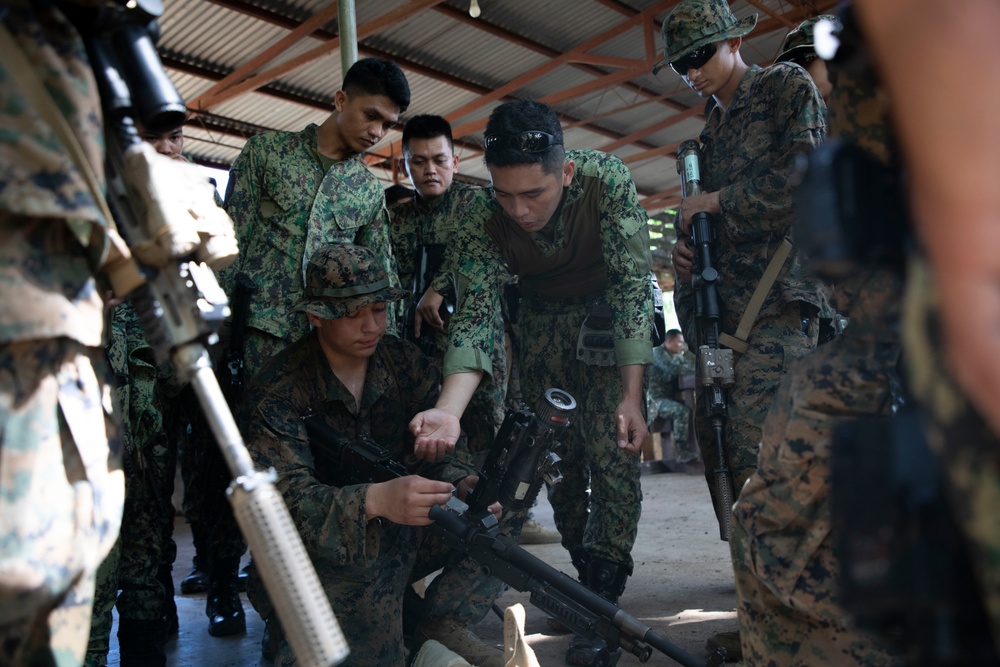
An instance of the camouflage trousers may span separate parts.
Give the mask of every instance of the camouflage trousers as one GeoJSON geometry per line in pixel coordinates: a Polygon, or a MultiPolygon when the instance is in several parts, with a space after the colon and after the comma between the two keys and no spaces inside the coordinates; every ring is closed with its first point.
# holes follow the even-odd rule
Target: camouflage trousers
{"type": "Polygon", "coordinates": [[[620,370],[615,366],[590,366],[577,359],[576,347],[580,329],[586,316],[587,306],[584,301],[544,301],[527,298],[522,301],[519,318],[521,331],[520,350],[520,372],[522,392],[526,403],[533,409],[548,388],[555,387],[571,393],[577,403],[572,426],[563,436],[559,451],[562,480],[548,489],[556,526],[562,536],[562,546],[572,553],[582,551],[621,565],[631,572],[632,566],[631,550],[636,537],[642,499],[639,458],[617,447],[616,409],[622,395],[620,370]]]}
{"type": "Polygon", "coordinates": [[[177,458],[177,442],[185,436],[188,419],[175,395],[179,389],[169,368],[158,368],[135,311],[127,302],[117,308],[112,321],[108,360],[119,385],[115,391],[115,409],[122,416],[123,464],[125,472],[125,515],[130,519],[123,524],[119,540],[98,571],[93,619],[86,661],[87,667],[103,667],[106,663],[112,625],[112,608],[117,607],[120,618],[141,621],[160,621],[174,610],[171,571],[176,554],[176,545],[172,539],[175,511],[171,501],[177,458]]]}
{"type": "Polygon", "coordinates": [[[676,461],[682,463],[698,460],[700,453],[689,446],[688,440],[689,430],[689,419],[690,411],[685,404],[671,399],[664,398],[660,399],[649,399],[648,404],[649,424],[656,417],[671,421],[676,461]]]}
{"type": "Polygon", "coordinates": [[[926,417],[929,445],[939,458],[945,472],[949,504],[965,540],[995,645],[1000,652],[1000,523],[995,512],[1000,505],[1000,434],[992,432],[952,380],[941,353],[944,348],[937,327],[936,296],[933,278],[922,262],[914,261],[909,268],[905,303],[904,344],[910,387],[926,417]]]}
{"type": "Polygon", "coordinates": [[[82,662],[90,627],[95,571],[118,536],[124,492],[116,429],[110,419],[111,402],[102,379],[106,370],[99,351],[64,338],[0,344],[0,665],[76,666],[82,662]]]}
{"type": "MultiPolygon", "coordinates": [[[[728,467],[732,475],[734,497],[739,495],[740,489],[757,467],[761,431],[772,401],[788,363],[815,349],[818,335],[818,321],[814,316],[804,334],[801,311],[797,302],[787,306],[780,315],[758,318],[748,338],[749,350],[744,354],[734,354],[735,385],[728,391],[728,413],[724,432],[728,467]]],[[[714,481],[714,471],[720,464],[714,429],[702,406],[698,404],[695,425],[709,489],[717,516],[721,518],[720,502],[714,481]]]]}
{"type": "Polygon", "coordinates": [[[887,415],[891,407],[889,377],[899,357],[899,345],[851,339],[848,332],[789,365],[764,424],[758,467],[742,490],[734,507],[730,544],[736,580],[738,618],[744,664],[765,667],[799,667],[825,665],[877,667],[894,664],[893,656],[872,637],[853,627],[838,598],[837,583],[840,567],[832,546],[830,506],[831,444],[835,428],[851,419],[887,415]]]}

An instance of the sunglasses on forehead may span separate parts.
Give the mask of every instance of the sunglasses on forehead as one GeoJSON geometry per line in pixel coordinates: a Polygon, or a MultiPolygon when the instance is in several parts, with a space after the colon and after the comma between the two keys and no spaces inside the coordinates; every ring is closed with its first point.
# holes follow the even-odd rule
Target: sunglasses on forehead
{"type": "Polygon", "coordinates": [[[510,135],[506,134],[498,134],[486,135],[484,139],[485,150],[496,150],[508,147],[513,148],[521,152],[528,153],[544,152],[554,145],[561,145],[563,142],[550,133],[532,130],[510,135]]]}
{"type": "Polygon", "coordinates": [[[670,62],[669,65],[675,72],[682,76],[686,76],[689,69],[698,69],[705,65],[715,54],[717,50],[717,43],[712,43],[701,47],[684,57],[678,60],[670,62]]]}

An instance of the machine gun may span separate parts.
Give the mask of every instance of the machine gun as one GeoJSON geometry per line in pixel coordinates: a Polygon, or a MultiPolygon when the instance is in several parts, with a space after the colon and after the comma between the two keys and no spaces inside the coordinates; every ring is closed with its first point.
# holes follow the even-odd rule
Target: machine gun
{"type": "MultiPolygon", "coordinates": [[[[530,603],[554,617],[577,634],[590,639],[601,637],[607,645],[595,664],[610,667],[618,662],[620,646],[646,663],[654,648],[686,667],[721,667],[726,656],[723,648],[703,662],[656,633],[634,617],[520,547],[515,539],[500,534],[496,520],[487,507],[498,500],[509,510],[525,509],[532,506],[544,476],[556,481],[558,459],[548,450],[567,427],[576,402],[568,393],[552,388],[546,391],[535,413],[526,408],[509,411],[491,448],[477,484],[465,502],[453,496],[447,505],[431,507],[429,515],[447,545],[475,559],[487,572],[520,592],[530,591],[530,603]]],[[[314,454],[334,462],[342,483],[351,484],[387,481],[410,473],[401,464],[393,460],[387,450],[369,439],[351,440],[340,435],[325,423],[321,415],[310,415],[303,418],[314,454]]]]}
{"type": "Polygon", "coordinates": [[[182,379],[190,381],[235,480],[227,491],[235,514],[300,665],[327,667],[339,664],[348,653],[347,645],[291,518],[274,484],[275,472],[256,472],[212,368],[206,346],[218,339],[217,331],[229,313],[227,300],[212,271],[234,261],[236,251],[230,219],[214,202],[212,187],[196,167],[162,157],[138,137],[134,118],[152,133],[182,126],[187,109],[163,69],[151,38],[150,27],[163,8],[157,0],[122,1],[118,6],[67,11],[83,36],[102,100],[107,146],[108,203],[118,228],[129,243],[119,263],[127,269],[109,273],[117,294],[132,298],[158,362],[171,361],[182,379]]]}
{"type": "MultiPolygon", "coordinates": [[[[734,498],[732,476],[727,463],[727,449],[725,437],[725,425],[728,414],[727,399],[728,390],[735,382],[733,350],[722,347],[720,340],[721,308],[717,285],[719,275],[713,260],[713,245],[716,239],[713,217],[705,211],[691,215],[691,240],[695,251],[692,273],[692,286],[695,302],[695,314],[698,330],[698,343],[696,371],[698,383],[702,388],[702,400],[706,416],[712,425],[719,464],[713,471],[715,486],[716,513],[720,524],[720,540],[729,541],[734,498]]],[[[701,167],[702,157],[697,141],[687,140],[678,147],[677,169],[681,176],[682,194],[684,198],[702,193],[701,167]]]]}

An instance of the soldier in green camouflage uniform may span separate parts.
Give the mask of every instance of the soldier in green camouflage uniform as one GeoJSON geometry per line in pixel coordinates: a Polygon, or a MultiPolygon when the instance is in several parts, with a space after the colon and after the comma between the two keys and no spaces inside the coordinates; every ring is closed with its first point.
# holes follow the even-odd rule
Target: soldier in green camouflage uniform
{"type": "MultiPolygon", "coordinates": [[[[805,71],[799,66],[780,62],[767,68],[746,65],[739,53],[741,37],[754,29],[756,14],[737,21],[724,0],[684,0],[666,18],[662,32],[667,61],[701,97],[711,96],[706,106],[706,124],[700,136],[704,158],[702,169],[704,193],[684,199],[681,206],[682,235],[673,252],[678,278],[674,299],[678,318],[693,350],[700,344],[690,277],[692,255],[690,239],[691,216],[704,210],[713,215],[716,237],[713,262],[720,275],[718,289],[722,312],[720,331],[733,335],[771,258],[788,235],[793,219],[791,178],[797,156],[821,142],[824,131],[824,104],[805,71]]],[[[735,385],[729,389],[725,438],[728,460],[736,493],[756,467],[762,424],[787,362],[810,352],[817,342],[819,312],[827,308],[823,285],[804,271],[793,248],[756,316],[746,339],[747,351],[735,354],[735,385]]],[[[717,515],[722,513],[711,476],[720,463],[709,419],[699,411],[695,424],[717,515]]]]}
{"type": "MultiPolygon", "coordinates": [[[[251,138],[232,166],[224,206],[235,223],[240,252],[237,262],[223,274],[221,283],[231,298],[234,293],[236,275],[245,274],[255,284],[245,336],[244,373],[247,382],[275,354],[310,331],[306,316],[291,309],[302,293],[306,263],[316,248],[329,243],[355,244],[373,249],[381,258],[395,284],[388,230],[388,215],[382,186],[361,160],[361,154],[379,141],[409,105],[409,89],[404,74],[393,62],[372,58],[361,59],[346,72],[341,89],[335,95],[335,111],[320,125],[311,124],[299,132],[268,132],[251,138]]],[[[208,531],[210,568],[225,578],[227,590],[219,592],[229,599],[244,548],[232,549],[238,530],[227,505],[208,531]]],[[[236,610],[221,609],[223,615],[236,610]]]]}
{"type": "Polygon", "coordinates": [[[685,404],[671,398],[676,392],[678,376],[695,372],[695,362],[694,355],[686,349],[682,333],[678,329],[667,330],[664,345],[653,349],[653,363],[649,369],[647,397],[647,424],[651,424],[655,418],[671,419],[676,458],[677,463],[685,463],[699,459],[699,451],[688,451],[689,421],[689,409],[685,404]]]}
{"type": "MultiPolygon", "coordinates": [[[[459,288],[458,306],[449,326],[450,345],[444,364],[446,378],[439,407],[460,415],[483,374],[492,375],[492,352],[503,343],[493,323],[501,306],[501,294],[510,274],[520,277],[522,297],[519,312],[522,341],[520,355],[523,396],[534,402],[551,386],[567,391],[578,401],[577,415],[559,450],[563,480],[548,491],[557,527],[584,584],[612,601],[618,598],[633,567],[631,553],[642,503],[637,452],[645,435],[643,370],[651,360],[652,301],[649,243],[645,212],[639,207],[633,181],[625,165],[614,156],[592,151],[563,151],[560,122],[551,107],[531,101],[505,103],[493,111],[487,127],[486,160],[494,185],[481,193],[456,237],[452,262],[459,288]],[[578,358],[578,341],[588,310],[610,304],[606,336],[610,347],[582,360],[578,358]]],[[[578,664],[593,664],[598,646],[574,637],[567,658],[578,664]]],[[[437,438],[437,432],[427,434],[420,414],[413,422],[420,442],[437,438]]]]}
{"type": "MultiPolygon", "coordinates": [[[[405,339],[418,341],[440,369],[447,346],[447,321],[440,317],[443,300],[455,303],[455,290],[451,272],[443,257],[454,244],[457,231],[481,188],[452,180],[459,158],[455,156],[450,124],[441,116],[419,115],[407,121],[402,134],[403,166],[417,193],[414,198],[393,208],[390,234],[401,286],[406,289],[418,288],[421,254],[427,252],[429,262],[436,255],[441,261],[425,290],[412,293],[405,303],[409,316],[404,318],[405,326],[414,330],[402,332],[405,339]],[[414,334],[417,326],[421,336],[414,334]]],[[[492,586],[498,596],[504,587],[501,581],[484,573],[478,563],[464,561],[438,574],[431,584],[437,592],[432,599],[445,603],[445,608],[432,608],[422,605],[420,617],[438,619],[444,627],[435,628],[433,638],[457,651],[458,643],[451,635],[469,639],[474,636],[463,626],[480,620],[485,609],[479,600],[468,609],[461,609],[461,601],[471,592],[492,586]]],[[[494,351],[492,362],[497,374],[480,384],[460,420],[474,468],[481,467],[503,421],[507,363],[504,347],[500,346],[494,351]]],[[[525,516],[509,513],[503,518],[507,534],[516,535],[525,516]]],[[[503,340],[503,319],[498,312],[494,322],[499,338],[503,340]]],[[[487,655],[497,652],[487,648],[487,655]]],[[[494,661],[503,659],[497,654],[494,661]]]]}
{"type": "MultiPolygon", "coordinates": [[[[902,270],[877,265],[861,267],[836,281],[831,292],[835,307],[849,317],[850,323],[840,336],[790,366],[765,422],[758,469],[744,487],[734,508],[731,544],[734,562],[743,659],[745,664],[773,667],[813,664],[877,667],[902,663],[876,638],[854,627],[839,598],[840,561],[832,546],[830,505],[831,445],[836,428],[849,420],[889,415],[893,406],[892,387],[900,352],[899,330],[903,289],[902,270]]],[[[831,62],[829,69],[833,85],[830,101],[830,134],[852,141],[886,164],[889,160],[889,127],[885,96],[880,94],[870,71],[858,74],[831,62]]]]}
{"type": "MultiPolygon", "coordinates": [[[[304,291],[295,311],[307,313],[314,330],[276,356],[258,375],[247,391],[247,445],[257,467],[274,467],[278,474],[278,487],[297,527],[352,651],[345,667],[404,665],[402,603],[424,535],[430,506],[448,501],[454,484],[462,482],[472,469],[464,463],[464,442],[459,443],[462,462],[448,454],[434,463],[419,460],[406,426],[416,412],[432,407],[439,393],[440,372],[413,344],[383,334],[386,327],[386,304],[406,297],[408,293],[390,286],[387,273],[372,251],[357,246],[337,245],[321,248],[311,258],[304,291]],[[344,485],[337,480],[336,462],[317,455],[308,440],[302,418],[311,414],[322,415],[327,425],[349,440],[369,435],[414,474],[385,483],[344,485]]],[[[247,594],[268,622],[277,667],[296,665],[295,657],[275,622],[258,573],[252,568],[247,594]]]]}
{"type": "Polygon", "coordinates": [[[0,664],[80,666],[87,643],[96,569],[117,538],[124,492],[102,351],[103,304],[94,273],[100,259],[88,250],[93,240],[100,241],[108,224],[82,175],[52,128],[43,121],[12,74],[16,71],[39,82],[54,101],[98,180],[103,180],[103,127],[96,85],[79,35],[52,2],[13,0],[0,8],[0,19],[11,34],[0,35],[4,48],[18,48],[30,64],[20,67],[5,54],[0,64],[0,197],[0,664]]]}
{"type": "Polygon", "coordinates": [[[1000,655],[1000,529],[995,508],[1000,507],[1000,352],[997,339],[998,277],[997,233],[1000,192],[997,188],[1000,141],[994,112],[1000,92],[1000,47],[995,37],[1000,24],[1000,6],[989,0],[981,0],[956,7],[923,1],[855,0],[855,10],[889,92],[897,132],[906,157],[910,206],[923,251],[909,265],[904,310],[903,340],[908,379],[929,426],[928,440],[945,470],[950,509],[963,534],[996,650],[1000,655]],[[945,154],[961,155],[961,169],[941,157],[945,154]],[[926,95],[929,81],[936,94],[926,95]]]}

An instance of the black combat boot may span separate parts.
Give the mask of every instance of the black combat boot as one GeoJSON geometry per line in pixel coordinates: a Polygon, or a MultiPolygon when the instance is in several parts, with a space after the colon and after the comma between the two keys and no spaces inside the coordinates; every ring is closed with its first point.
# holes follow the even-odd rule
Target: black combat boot
{"type": "Polygon", "coordinates": [[[192,568],[186,577],[181,581],[180,588],[182,594],[202,593],[208,590],[209,580],[207,557],[207,532],[201,522],[192,522],[191,527],[195,554],[192,560],[192,568]]]}
{"type": "Polygon", "coordinates": [[[237,588],[239,558],[213,560],[210,569],[211,577],[206,604],[206,614],[209,619],[209,634],[216,637],[232,635],[245,632],[246,628],[245,614],[237,588]]]}
{"type": "Polygon", "coordinates": [[[167,639],[177,635],[179,629],[177,608],[174,596],[174,590],[171,564],[165,564],[158,568],[157,573],[157,579],[163,587],[164,597],[164,611],[165,631],[167,639]]]}
{"type": "MultiPolygon", "coordinates": [[[[629,572],[627,567],[598,557],[591,556],[588,564],[587,577],[584,583],[590,590],[616,605],[624,589],[629,572]]],[[[570,642],[565,659],[568,664],[589,667],[607,666],[616,664],[621,654],[621,648],[609,649],[603,639],[587,639],[575,634],[570,642]]]]}
{"type": "MultiPolygon", "coordinates": [[[[590,555],[586,552],[582,550],[575,550],[570,552],[572,563],[578,574],[578,581],[585,586],[587,586],[588,566],[590,559],[590,555]]],[[[573,631],[566,626],[557,618],[550,616],[546,618],[549,630],[557,634],[568,634],[573,631]]]]}
{"type": "Polygon", "coordinates": [[[164,647],[166,640],[165,622],[161,620],[147,621],[119,618],[118,635],[121,667],[166,667],[166,656],[164,647]]]}

